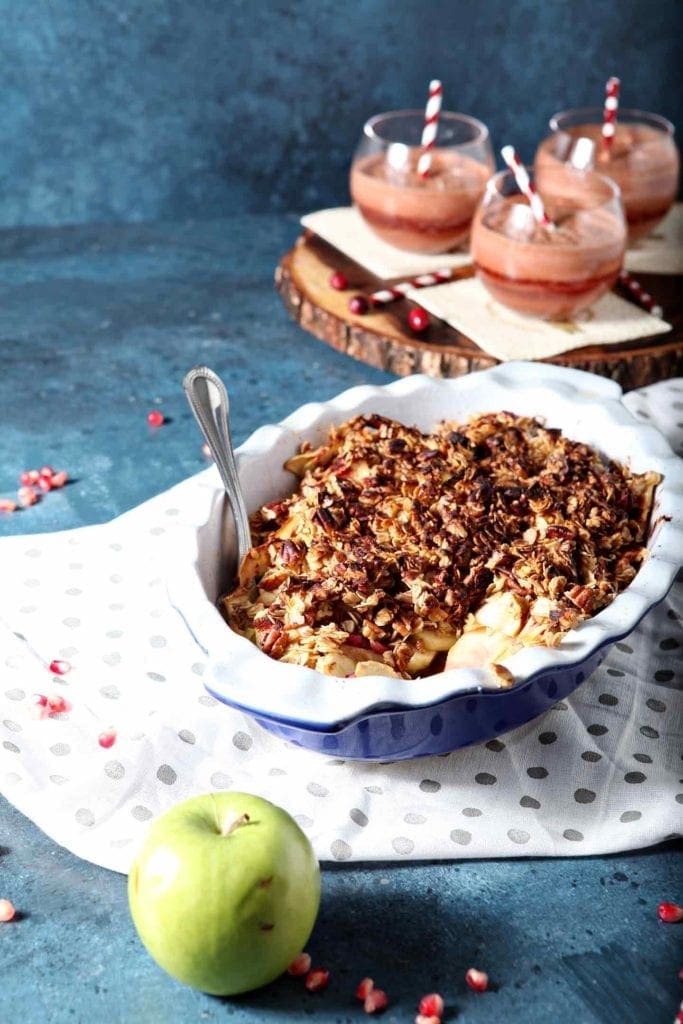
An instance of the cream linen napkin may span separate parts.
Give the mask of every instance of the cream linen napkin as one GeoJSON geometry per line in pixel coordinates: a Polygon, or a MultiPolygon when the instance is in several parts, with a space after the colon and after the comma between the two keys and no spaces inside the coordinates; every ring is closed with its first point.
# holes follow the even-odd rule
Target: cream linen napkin
{"type": "Polygon", "coordinates": [[[667,333],[672,329],[669,323],[642,310],[612,293],[606,294],[581,318],[571,322],[552,323],[519,314],[494,300],[476,277],[411,291],[408,296],[431,313],[450,324],[475,342],[484,351],[503,362],[514,359],[533,360],[545,358],[590,345],[606,345],[667,333]]]}
{"type": "MultiPolygon", "coordinates": [[[[0,540],[3,586],[0,591],[0,792],[56,841],[89,861],[124,873],[151,818],[189,795],[230,787],[257,793],[289,809],[308,835],[320,860],[394,860],[600,854],[653,844],[683,830],[683,788],[679,779],[683,728],[681,648],[682,584],[625,641],[617,644],[598,671],[567,700],[527,725],[490,742],[439,757],[383,765],[347,762],[295,748],[263,731],[248,717],[219,704],[202,689],[203,656],[165,595],[165,566],[178,524],[194,522],[219,481],[212,467],[104,526],[0,540]],[[42,721],[32,716],[34,693],[59,693],[68,700],[68,711],[42,721]],[[52,677],[47,667],[53,658],[68,659],[72,667],[66,675],[52,677]],[[108,750],[97,744],[99,732],[115,727],[118,741],[108,750]]],[[[624,398],[635,414],[660,424],[680,451],[683,438],[683,381],[670,381],[624,398]]]]}

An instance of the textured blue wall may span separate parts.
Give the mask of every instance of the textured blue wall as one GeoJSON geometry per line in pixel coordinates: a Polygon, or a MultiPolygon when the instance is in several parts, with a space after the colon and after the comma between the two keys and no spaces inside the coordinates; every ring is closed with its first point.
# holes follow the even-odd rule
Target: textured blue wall
{"type": "Polygon", "coordinates": [[[623,79],[622,103],[662,112],[683,128],[681,87],[683,4],[680,0],[516,0],[430,0],[289,0],[0,0],[0,225],[35,224],[214,216],[241,210],[303,210],[347,201],[347,164],[365,117],[382,109],[422,105],[429,78],[443,78],[447,106],[477,115],[489,124],[496,148],[510,140],[529,159],[551,113],[561,107],[601,102],[606,76],[618,73],[623,79]]]}

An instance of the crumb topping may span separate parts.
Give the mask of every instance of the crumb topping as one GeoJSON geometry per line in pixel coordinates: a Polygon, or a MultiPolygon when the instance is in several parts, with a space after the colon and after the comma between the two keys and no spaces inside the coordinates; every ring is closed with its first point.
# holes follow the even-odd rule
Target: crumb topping
{"type": "MultiPolygon", "coordinates": [[[[301,479],[296,493],[262,507],[250,518],[254,546],[242,562],[237,588],[220,601],[229,625],[274,658],[338,676],[384,674],[410,678],[458,666],[495,664],[524,645],[556,645],[567,631],[605,606],[632,580],[643,558],[653,491],[661,478],[655,473],[636,474],[533,418],[501,412],[477,416],[464,425],[443,422],[428,434],[379,415],[359,416],[330,430],[328,442],[313,450],[306,442],[285,467],[301,479]]],[[[510,685],[509,672],[499,665],[499,685],[510,685]]]]}

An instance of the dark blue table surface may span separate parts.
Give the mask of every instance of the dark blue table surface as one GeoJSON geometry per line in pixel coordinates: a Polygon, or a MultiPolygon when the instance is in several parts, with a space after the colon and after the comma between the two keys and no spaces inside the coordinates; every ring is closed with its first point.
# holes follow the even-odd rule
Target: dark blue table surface
{"type": "MultiPolygon", "coordinates": [[[[139,943],[128,914],[125,879],[80,860],[57,846],[4,801],[0,800],[0,897],[11,898],[20,912],[14,923],[0,926],[0,1024],[13,1021],[98,1024],[192,1021],[356,1021],[366,1018],[352,994],[359,979],[369,973],[391,996],[384,1021],[412,1023],[420,994],[437,989],[450,1006],[444,1019],[462,1022],[515,1021],[525,1024],[669,1024],[683,996],[683,983],[677,979],[683,927],[660,924],[655,906],[683,889],[679,844],[603,858],[357,865],[324,868],[322,910],[309,946],[315,961],[333,972],[328,990],[312,995],[290,977],[240,999],[219,1000],[178,985],[155,966],[139,943]],[[471,964],[489,971],[493,989],[481,996],[467,990],[462,976],[471,964]]],[[[304,401],[326,398],[357,383],[385,383],[389,376],[332,351],[288,321],[271,284],[276,261],[297,235],[296,217],[244,216],[216,222],[5,231],[0,237],[0,495],[11,496],[20,470],[48,463],[67,470],[74,481],[33,508],[0,518],[0,534],[49,531],[105,521],[204,467],[201,440],[179,386],[186,369],[200,361],[216,368],[231,392],[234,436],[238,442],[264,422],[279,419],[304,401]],[[161,430],[147,427],[146,413],[159,407],[169,420],[161,430]]]]}

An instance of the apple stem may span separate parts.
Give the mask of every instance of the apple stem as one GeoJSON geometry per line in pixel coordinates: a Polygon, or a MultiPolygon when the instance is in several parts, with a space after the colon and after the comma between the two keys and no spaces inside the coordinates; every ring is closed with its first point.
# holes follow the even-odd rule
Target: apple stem
{"type": "Polygon", "coordinates": [[[221,833],[222,836],[228,836],[238,828],[243,825],[249,822],[250,819],[248,814],[245,813],[238,815],[234,811],[232,814],[226,817],[221,833]]]}

